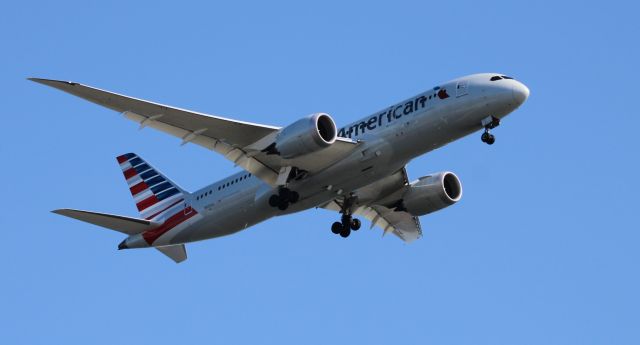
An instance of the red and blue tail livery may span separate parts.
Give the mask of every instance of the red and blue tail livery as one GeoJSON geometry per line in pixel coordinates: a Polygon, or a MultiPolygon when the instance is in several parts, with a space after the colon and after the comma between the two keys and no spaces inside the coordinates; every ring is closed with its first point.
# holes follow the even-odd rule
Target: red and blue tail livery
{"type": "Polygon", "coordinates": [[[163,175],[134,153],[128,153],[116,157],[134,200],[142,218],[149,220],[157,220],[163,218],[164,215],[171,215],[174,208],[181,211],[183,207],[182,203],[186,194],[182,189],[163,175]]]}

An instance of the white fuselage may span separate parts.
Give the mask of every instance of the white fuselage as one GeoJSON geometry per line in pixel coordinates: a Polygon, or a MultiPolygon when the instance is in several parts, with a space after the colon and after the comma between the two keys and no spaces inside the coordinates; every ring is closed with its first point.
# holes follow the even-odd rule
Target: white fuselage
{"type": "Polygon", "coordinates": [[[489,117],[502,118],[522,104],[528,95],[528,89],[521,83],[513,79],[489,80],[494,74],[477,74],[453,80],[343,127],[339,131],[339,136],[363,141],[352,154],[320,172],[289,183],[287,187],[300,193],[300,200],[283,212],[268,205],[268,198],[276,190],[247,172],[240,172],[192,193],[185,202],[193,208],[198,215],[161,236],[153,245],[158,246],[196,241],[231,234],[275,216],[296,212],[318,206],[364,187],[395,173],[414,158],[483,128],[483,121],[489,117]]]}

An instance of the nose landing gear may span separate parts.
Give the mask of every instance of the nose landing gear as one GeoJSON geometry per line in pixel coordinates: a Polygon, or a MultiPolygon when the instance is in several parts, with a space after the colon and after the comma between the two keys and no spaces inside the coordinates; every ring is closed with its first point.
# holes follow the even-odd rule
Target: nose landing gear
{"type": "Polygon", "coordinates": [[[485,131],[482,135],[481,137],[481,141],[489,145],[490,145],[494,144],[495,140],[495,136],[492,134],[490,134],[489,129],[485,129],[485,131]]]}
{"type": "Polygon", "coordinates": [[[489,145],[491,145],[495,143],[495,137],[494,135],[490,133],[490,130],[500,125],[500,119],[493,116],[491,116],[484,119],[483,119],[482,123],[485,129],[484,133],[481,136],[481,141],[489,145]]]}
{"type": "Polygon", "coordinates": [[[299,199],[299,193],[291,190],[287,188],[281,188],[278,193],[271,196],[268,201],[270,206],[275,207],[282,211],[286,210],[290,204],[295,204],[299,199]]]}

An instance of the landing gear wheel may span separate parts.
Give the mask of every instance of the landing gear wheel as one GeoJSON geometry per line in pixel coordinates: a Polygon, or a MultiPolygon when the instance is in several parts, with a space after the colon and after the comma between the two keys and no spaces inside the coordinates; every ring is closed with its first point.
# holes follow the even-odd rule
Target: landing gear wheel
{"type": "Polygon", "coordinates": [[[289,201],[292,203],[297,203],[299,199],[299,193],[295,191],[291,191],[289,197],[289,201]]]}
{"type": "Polygon", "coordinates": [[[495,136],[491,134],[487,131],[486,131],[482,134],[481,139],[481,141],[488,144],[489,145],[491,145],[495,143],[495,136]]]}
{"type": "Polygon", "coordinates": [[[500,124],[500,119],[496,117],[492,116],[490,118],[488,117],[482,120],[482,124],[484,125],[484,132],[481,137],[481,141],[488,144],[489,145],[491,145],[495,143],[495,137],[490,132],[490,130],[495,128],[499,126],[500,124]]]}
{"type": "Polygon", "coordinates": [[[281,188],[278,192],[278,194],[271,195],[268,200],[269,205],[272,207],[276,207],[283,211],[287,209],[289,205],[295,203],[299,200],[300,196],[298,192],[292,191],[287,188],[281,188]]]}
{"type": "Polygon", "coordinates": [[[285,200],[289,200],[290,199],[291,191],[287,188],[282,188],[279,190],[279,194],[280,198],[281,198],[285,200]]]}
{"type": "Polygon", "coordinates": [[[335,234],[339,234],[341,237],[345,238],[350,236],[352,230],[354,231],[358,230],[361,226],[360,220],[353,218],[351,213],[354,206],[357,201],[357,197],[351,193],[348,198],[346,196],[342,203],[338,203],[341,209],[340,212],[342,215],[340,221],[332,224],[332,232],[335,234]]]}
{"type": "Polygon", "coordinates": [[[287,209],[289,205],[290,204],[286,201],[282,200],[281,199],[277,206],[279,210],[283,211],[287,209]]]}
{"type": "Polygon", "coordinates": [[[334,222],[332,225],[331,230],[334,234],[340,234],[343,228],[342,223],[338,222],[334,222]]]}

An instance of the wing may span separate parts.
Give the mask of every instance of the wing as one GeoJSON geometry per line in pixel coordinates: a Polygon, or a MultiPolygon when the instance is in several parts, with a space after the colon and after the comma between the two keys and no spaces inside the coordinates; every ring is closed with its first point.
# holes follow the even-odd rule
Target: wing
{"type": "MultiPolygon", "coordinates": [[[[364,196],[366,200],[363,204],[356,205],[352,212],[354,215],[358,215],[368,219],[371,223],[370,229],[376,226],[383,230],[383,235],[389,232],[391,232],[403,240],[408,243],[422,237],[422,232],[419,218],[404,211],[397,211],[393,206],[397,200],[402,194],[404,189],[408,184],[408,176],[404,168],[396,173],[370,185],[355,191],[355,195],[364,196]]],[[[334,200],[320,207],[327,209],[340,212],[342,202],[339,200],[334,200]]]]}
{"type": "Polygon", "coordinates": [[[34,78],[28,79],[63,91],[108,108],[122,113],[126,118],[140,124],[140,128],[150,127],[182,139],[182,145],[191,142],[221,154],[226,158],[271,185],[275,185],[282,167],[295,167],[311,173],[318,172],[352,152],[357,143],[345,138],[340,138],[331,146],[312,154],[293,159],[283,159],[276,155],[268,155],[261,151],[272,143],[280,128],[271,126],[239,121],[173,107],[122,95],[73,82],[34,78]]]}

